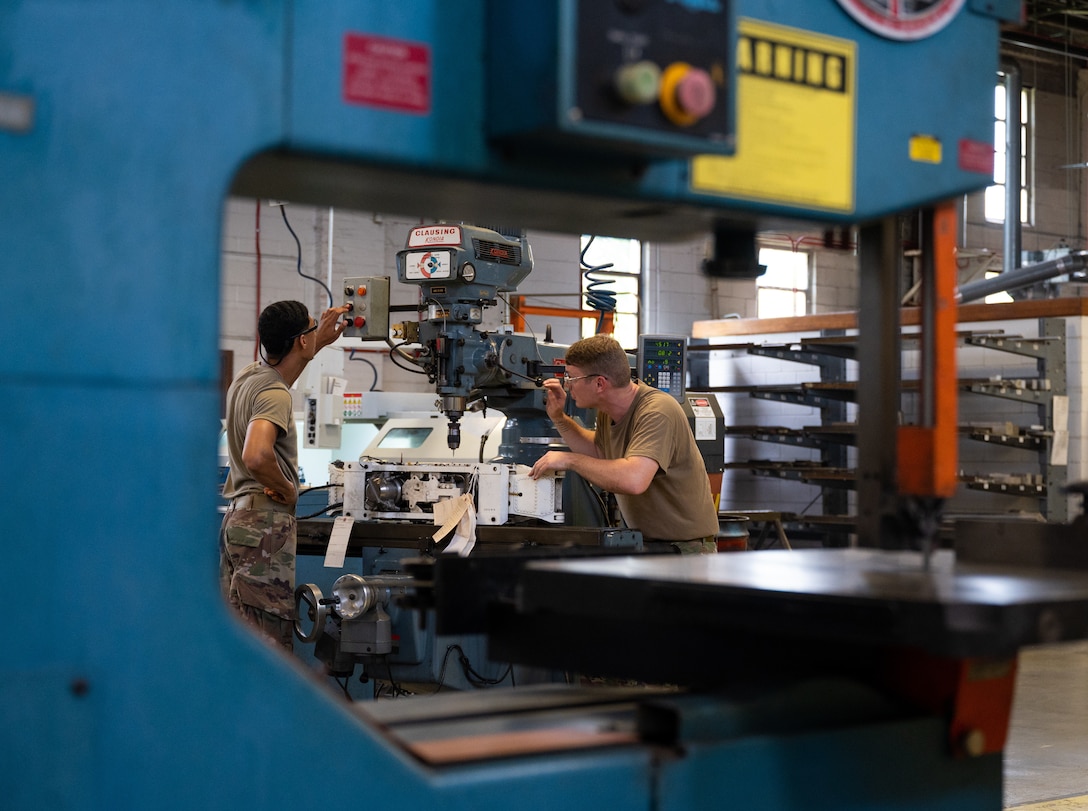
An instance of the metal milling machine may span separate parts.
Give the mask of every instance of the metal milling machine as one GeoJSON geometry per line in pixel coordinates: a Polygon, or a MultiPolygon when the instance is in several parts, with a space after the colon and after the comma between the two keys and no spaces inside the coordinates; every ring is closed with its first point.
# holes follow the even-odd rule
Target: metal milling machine
{"type": "MultiPolygon", "coordinates": [[[[932,549],[934,519],[949,485],[949,415],[956,411],[947,363],[953,349],[955,216],[946,202],[990,183],[999,25],[1020,15],[1014,0],[943,0],[912,4],[843,0],[538,0],[346,0],[325,4],[26,0],[0,9],[0,300],[10,304],[0,335],[13,350],[0,358],[0,449],[12,467],[0,513],[11,537],[4,564],[9,580],[44,602],[43,622],[10,624],[0,674],[0,787],[10,808],[331,806],[359,800],[409,808],[701,809],[1000,809],[1001,760],[1020,647],[1088,638],[1088,583],[1081,521],[1021,539],[981,532],[950,549],[932,549]],[[490,588],[486,557],[443,558],[404,588],[432,605],[445,633],[485,633],[495,654],[528,664],[669,686],[516,688],[351,706],[236,620],[220,597],[215,569],[214,429],[219,403],[221,209],[225,194],[411,214],[436,222],[515,223],[520,227],[668,241],[715,235],[708,273],[745,278],[755,273],[754,233],[799,223],[859,228],[861,368],[867,382],[859,408],[859,547],[680,558],[619,556],[525,562],[502,572],[504,589],[490,588]],[[896,214],[926,211],[930,403],[923,424],[896,428],[896,214]],[[319,769],[292,769],[283,742],[308,743],[319,769]],[[63,508],[30,519],[44,482],[63,497],[63,508]]],[[[451,431],[473,391],[462,352],[490,351],[459,325],[466,344],[434,342],[435,374],[451,431]]],[[[473,317],[472,302],[438,299],[433,315],[473,317]]]]}
{"type": "MultiPolygon", "coordinates": [[[[512,291],[532,271],[531,246],[523,234],[505,235],[490,229],[456,223],[414,227],[407,236],[407,247],[397,253],[398,281],[419,287],[419,319],[392,325],[393,335],[401,342],[391,347],[400,364],[412,364],[426,375],[438,398],[436,406],[447,419],[446,458],[436,454],[431,421],[387,423],[356,462],[348,463],[343,471],[345,512],[366,519],[409,517],[400,513],[420,513],[420,506],[466,492],[464,487],[412,485],[417,496],[406,498],[402,479],[368,477],[361,483],[351,481],[361,467],[377,472],[376,463],[399,461],[404,464],[383,465],[382,473],[424,471],[417,463],[427,460],[431,467],[454,464],[466,475],[480,475],[483,463],[500,463],[502,481],[484,497],[477,492],[479,517],[495,525],[507,522],[509,483],[518,466],[530,465],[548,449],[565,447],[544,410],[543,379],[562,372],[563,346],[502,330],[481,330],[485,308],[496,305],[498,293],[512,291]],[[486,415],[489,409],[505,417],[475,432],[471,446],[462,449],[462,418],[467,411],[486,415]],[[495,449],[491,436],[501,423],[500,445],[495,449]],[[419,346],[417,353],[403,350],[408,346],[419,346]]],[[[356,315],[344,334],[349,337],[389,340],[388,292],[373,296],[373,289],[388,291],[388,278],[345,278],[344,301],[356,315]]],[[[523,468],[519,488],[525,492],[526,515],[562,523],[562,505],[558,492],[550,496],[543,489],[556,490],[557,481],[531,482],[523,468]]]]}
{"type": "MultiPolygon", "coordinates": [[[[351,307],[345,336],[389,342],[395,362],[426,375],[437,396],[434,414],[391,417],[354,462],[334,462],[329,473],[335,486],[328,495],[329,505],[343,505],[343,513],[362,521],[429,521],[437,503],[469,494],[474,500],[477,521],[497,531],[513,517],[572,527],[593,527],[598,542],[626,538],[637,541],[638,533],[609,529],[599,510],[588,514],[572,496],[587,483],[558,472],[534,481],[528,477],[530,466],[546,451],[567,448],[545,412],[544,379],[563,375],[566,346],[525,334],[515,334],[507,327],[481,328],[486,308],[494,306],[500,293],[514,290],[533,268],[531,249],[524,234],[504,235],[492,229],[452,223],[412,227],[405,248],[397,253],[398,280],[419,287],[418,318],[391,325],[396,344],[389,340],[388,277],[350,277],[343,280],[344,303],[351,307]],[[437,416],[445,417],[445,443],[439,443],[437,416]],[[468,442],[462,442],[466,413],[468,442]]],[[[359,534],[376,543],[396,537],[397,527],[368,526],[359,534]]],[[[587,418],[568,400],[568,412],[581,421],[587,418]]],[[[551,543],[570,543],[572,528],[551,543]]],[[[508,540],[526,540],[523,528],[508,540]]]]}
{"type": "MultiPolygon", "coordinates": [[[[383,680],[396,692],[404,693],[403,683],[417,689],[469,688],[473,681],[491,681],[504,672],[512,684],[525,677],[517,677],[512,665],[487,673],[495,664],[487,661],[481,628],[468,634],[436,635],[431,601],[411,599],[412,578],[407,573],[420,565],[414,559],[421,555],[512,555],[512,560],[491,560],[500,569],[493,582],[505,582],[504,596],[512,593],[517,562],[546,556],[643,550],[639,531],[609,525],[600,494],[577,475],[559,472],[534,480],[529,477],[530,466],[549,449],[567,450],[544,408],[544,379],[564,371],[565,346],[510,332],[508,328],[481,329],[485,309],[497,305],[497,295],[515,290],[533,268],[532,252],[523,232],[505,234],[486,228],[449,222],[410,228],[404,249],[396,254],[398,281],[419,287],[418,319],[391,325],[398,365],[413,365],[426,375],[438,398],[437,413],[390,416],[356,461],[335,461],[330,467],[329,505],[350,520],[351,566],[360,568],[330,580],[327,571],[300,558],[300,572],[325,582],[302,582],[296,587],[296,636],[305,645],[314,644],[313,654],[344,689],[359,667],[360,681],[383,680]],[[471,530],[460,532],[459,517],[471,512],[471,530]],[[463,667],[448,667],[451,649],[463,667]]],[[[343,281],[343,303],[348,305],[346,337],[387,341],[390,332],[389,277],[349,277],[343,281]]],[[[323,555],[333,531],[333,519],[312,517],[298,523],[304,551],[310,556],[323,555]]],[[[569,413],[584,420],[569,400],[569,413]]],[[[309,648],[298,651],[305,662],[309,648]]]]}

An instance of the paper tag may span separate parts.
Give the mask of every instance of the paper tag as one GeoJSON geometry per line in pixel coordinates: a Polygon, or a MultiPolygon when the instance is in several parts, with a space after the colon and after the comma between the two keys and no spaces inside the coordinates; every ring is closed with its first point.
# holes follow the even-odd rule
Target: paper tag
{"type": "Polygon", "coordinates": [[[1052,398],[1053,404],[1053,415],[1052,424],[1054,436],[1052,443],[1050,464],[1056,466],[1064,466],[1068,464],[1069,435],[1068,429],[1069,413],[1069,397],[1062,395],[1057,395],[1052,398]]]}
{"type": "Polygon", "coordinates": [[[445,553],[454,554],[464,557],[468,556],[473,550],[476,540],[476,516],[474,510],[470,509],[464,512],[449,544],[444,551],[445,553]]]}
{"type": "Polygon", "coordinates": [[[459,522],[466,508],[463,496],[455,499],[444,499],[437,502],[433,505],[433,522],[440,527],[432,534],[432,539],[437,542],[451,531],[459,522]]]}
{"type": "Polygon", "coordinates": [[[696,440],[714,440],[717,438],[716,433],[716,421],[712,418],[709,419],[697,416],[695,419],[695,428],[694,432],[696,440]]]}
{"type": "Polygon", "coordinates": [[[467,556],[474,546],[476,539],[475,529],[476,519],[472,496],[466,493],[455,499],[449,499],[438,502],[433,507],[435,524],[441,524],[440,528],[432,535],[432,539],[437,542],[456,527],[456,531],[449,544],[442,552],[467,556]]]}
{"type": "Polygon", "coordinates": [[[354,520],[351,516],[340,516],[335,519],[324,561],[324,566],[331,568],[343,568],[348,544],[354,520]]]}

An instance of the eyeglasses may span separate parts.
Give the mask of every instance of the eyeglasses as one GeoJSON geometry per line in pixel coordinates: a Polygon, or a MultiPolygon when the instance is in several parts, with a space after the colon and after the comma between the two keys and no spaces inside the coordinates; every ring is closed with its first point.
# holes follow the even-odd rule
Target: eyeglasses
{"type": "Polygon", "coordinates": [[[289,343],[293,343],[294,340],[304,335],[314,332],[318,328],[318,324],[315,320],[315,323],[310,326],[306,329],[292,336],[288,339],[289,343]]]}
{"type": "Polygon", "coordinates": [[[568,376],[563,378],[563,386],[564,390],[569,392],[571,388],[571,384],[576,381],[592,377],[601,377],[601,374],[588,374],[586,375],[571,377],[568,376]]]}

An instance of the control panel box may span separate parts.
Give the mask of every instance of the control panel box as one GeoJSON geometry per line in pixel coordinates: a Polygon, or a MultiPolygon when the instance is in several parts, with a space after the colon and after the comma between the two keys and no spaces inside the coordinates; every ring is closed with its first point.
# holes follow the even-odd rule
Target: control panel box
{"type": "Polygon", "coordinates": [[[639,335],[636,376],[645,383],[669,394],[679,401],[683,402],[686,385],[686,338],[681,336],[649,335],[639,335]]]}
{"type": "Polygon", "coordinates": [[[725,426],[724,414],[715,394],[708,392],[689,392],[679,401],[685,413],[708,474],[719,474],[723,472],[725,464],[724,448],[725,426]]]}
{"type": "Polygon", "coordinates": [[[343,283],[343,304],[349,305],[351,309],[342,317],[350,324],[342,335],[367,340],[385,341],[389,338],[390,322],[389,308],[390,294],[390,277],[346,277],[343,283]]]}
{"type": "Polygon", "coordinates": [[[541,0],[530,5],[491,0],[488,4],[488,94],[490,135],[508,142],[547,143],[557,147],[594,148],[649,157],[676,157],[703,154],[733,154],[736,145],[734,117],[736,33],[734,3],[727,0],[708,2],[600,2],[596,0],[541,0]]]}

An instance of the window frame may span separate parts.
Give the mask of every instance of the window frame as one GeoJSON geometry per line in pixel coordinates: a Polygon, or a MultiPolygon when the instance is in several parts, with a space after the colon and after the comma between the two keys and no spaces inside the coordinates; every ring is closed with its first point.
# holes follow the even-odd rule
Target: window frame
{"type": "MultiPolygon", "coordinates": [[[[1007,105],[1004,99],[1006,88],[1002,81],[995,84],[994,99],[994,158],[993,183],[984,189],[982,197],[983,217],[986,222],[994,224],[1004,224],[1005,220],[1005,148],[1006,144],[1005,131],[1008,123],[1005,119],[1007,105]]],[[[1021,225],[1031,225],[1034,221],[1034,119],[1035,109],[1034,88],[1021,86],[1020,93],[1021,125],[1020,219],[1021,225]]]]}

